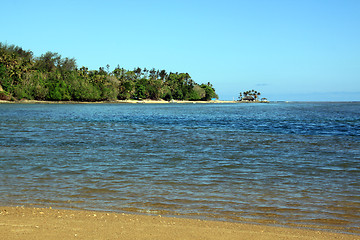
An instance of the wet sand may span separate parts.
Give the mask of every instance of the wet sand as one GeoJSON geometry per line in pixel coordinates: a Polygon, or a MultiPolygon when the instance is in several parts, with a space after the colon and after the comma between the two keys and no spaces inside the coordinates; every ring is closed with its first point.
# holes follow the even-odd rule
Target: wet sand
{"type": "Polygon", "coordinates": [[[121,213],[87,211],[79,210],[69,210],[42,208],[14,207],[0,207],[0,238],[5,240],[10,239],[90,239],[181,239],[261,239],[317,239],[321,240],[336,239],[360,239],[360,236],[347,234],[312,230],[269,226],[261,225],[199,220],[195,219],[175,218],[158,216],[136,215],[121,213]]]}

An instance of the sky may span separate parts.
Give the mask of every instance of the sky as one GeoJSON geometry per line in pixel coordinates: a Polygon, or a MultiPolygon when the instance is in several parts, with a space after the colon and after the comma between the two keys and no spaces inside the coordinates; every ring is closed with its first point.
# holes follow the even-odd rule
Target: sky
{"type": "Polygon", "coordinates": [[[0,0],[1,18],[0,42],[19,46],[34,53],[37,57],[49,51],[58,53],[63,57],[76,58],[78,67],[84,66],[94,70],[109,64],[112,71],[117,65],[131,71],[134,67],[164,69],[168,72],[181,72],[188,73],[196,83],[212,83],[221,100],[237,99],[240,92],[253,89],[261,92],[261,97],[265,97],[271,101],[360,101],[360,0],[215,0],[117,0],[66,0],[58,1],[0,0]]]}

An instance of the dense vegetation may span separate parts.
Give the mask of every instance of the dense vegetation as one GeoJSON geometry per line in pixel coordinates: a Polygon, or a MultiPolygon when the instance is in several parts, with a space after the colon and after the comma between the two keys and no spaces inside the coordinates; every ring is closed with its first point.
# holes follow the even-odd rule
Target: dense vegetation
{"type": "Polygon", "coordinates": [[[101,67],[97,70],[90,70],[85,67],[78,68],[76,64],[76,60],[72,58],[62,58],[58,53],[48,52],[38,57],[34,57],[32,52],[23,49],[17,46],[4,44],[0,43],[0,99],[10,100],[15,99],[64,101],[72,100],[77,101],[108,101],[120,99],[152,99],[156,100],[160,99],[169,100],[173,99],[178,100],[209,100],[217,97],[214,89],[210,83],[204,84],[198,84],[194,82],[188,73],[168,73],[164,70],[134,68],[134,70],[127,70],[118,66],[111,72],[108,64],[105,68],[101,67]]]}

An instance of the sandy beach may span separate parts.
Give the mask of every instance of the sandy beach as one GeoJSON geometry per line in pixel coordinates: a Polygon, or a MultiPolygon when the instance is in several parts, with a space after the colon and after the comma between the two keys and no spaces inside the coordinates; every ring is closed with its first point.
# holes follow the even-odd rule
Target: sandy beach
{"type": "Polygon", "coordinates": [[[0,238],[5,240],[12,239],[109,239],[189,239],[274,239],[328,239],[360,239],[360,237],[356,235],[293,228],[277,227],[262,225],[236,223],[180,218],[175,218],[159,216],[139,215],[134,215],[122,213],[103,212],[76,210],[69,210],[45,208],[15,207],[0,207],[0,238]]]}

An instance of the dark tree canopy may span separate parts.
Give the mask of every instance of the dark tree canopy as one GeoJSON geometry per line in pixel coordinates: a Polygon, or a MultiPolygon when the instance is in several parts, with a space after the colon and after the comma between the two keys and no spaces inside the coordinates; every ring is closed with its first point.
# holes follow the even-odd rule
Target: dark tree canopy
{"type": "Polygon", "coordinates": [[[84,101],[93,101],[127,99],[131,99],[200,100],[206,101],[218,97],[213,87],[210,83],[206,84],[199,84],[194,81],[188,73],[169,73],[165,70],[149,69],[138,67],[132,70],[127,70],[118,66],[111,72],[109,64],[105,67],[101,67],[97,70],[90,70],[86,67],[78,68],[75,58],[63,58],[60,54],[49,51],[39,57],[34,57],[32,52],[24,50],[20,47],[0,43],[0,98],[13,99],[46,100],[69,101],[67,100],[84,101]]]}

